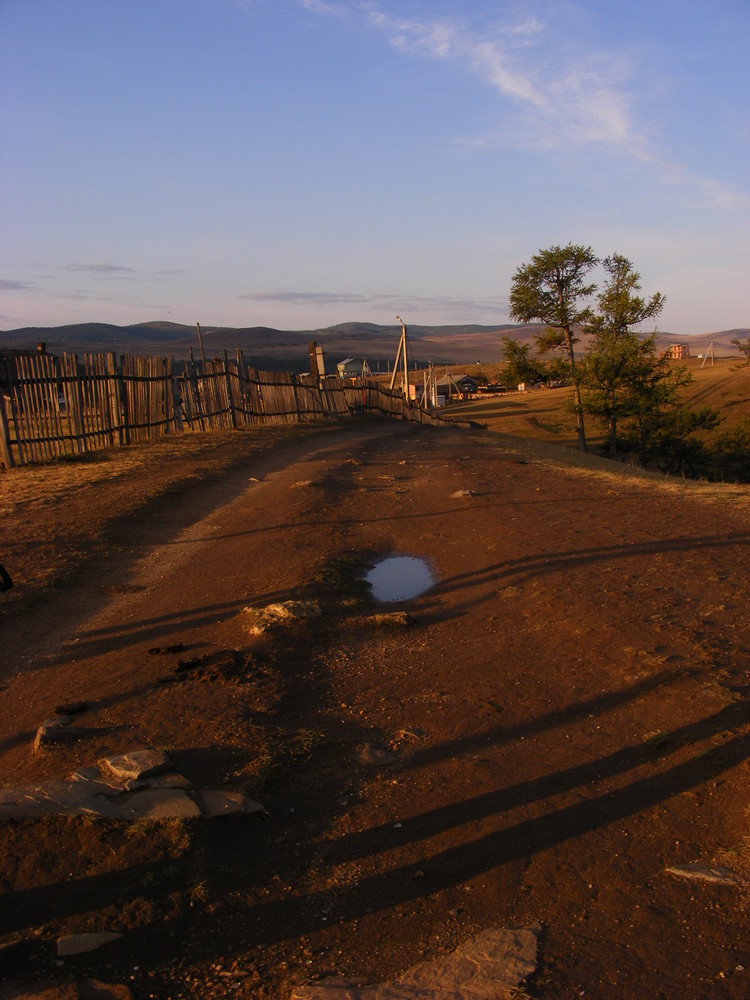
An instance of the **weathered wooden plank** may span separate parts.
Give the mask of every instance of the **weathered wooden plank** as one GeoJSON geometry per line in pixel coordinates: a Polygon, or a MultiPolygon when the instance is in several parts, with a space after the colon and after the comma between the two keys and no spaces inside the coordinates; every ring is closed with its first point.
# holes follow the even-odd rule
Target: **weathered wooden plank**
{"type": "MultiPolygon", "coordinates": [[[[15,462],[12,450],[9,419],[6,410],[5,394],[0,390],[0,459],[5,468],[14,468],[15,462]]],[[[8,385],[10,381],[8,367],[6,364],[6,371],[8,374],[8,385]]]]}

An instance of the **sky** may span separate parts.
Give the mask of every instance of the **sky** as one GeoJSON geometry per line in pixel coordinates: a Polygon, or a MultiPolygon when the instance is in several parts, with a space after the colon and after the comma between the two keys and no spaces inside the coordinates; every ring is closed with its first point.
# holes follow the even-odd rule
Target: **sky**
{"type": "Polygon", "coordinates": [[[628,256],[642,276],[643,293],[667,296],[658,329],[684,335],[750,327],[750,0],[578,0],[0,0],[0,329],[81,322],[136,323],[155,320],[192,324],[313,330],[344,321],[420,324],[507,323],[512,274],[542,248],[573,243],[591,247],[602,258],[615,252],[628,256]]]}

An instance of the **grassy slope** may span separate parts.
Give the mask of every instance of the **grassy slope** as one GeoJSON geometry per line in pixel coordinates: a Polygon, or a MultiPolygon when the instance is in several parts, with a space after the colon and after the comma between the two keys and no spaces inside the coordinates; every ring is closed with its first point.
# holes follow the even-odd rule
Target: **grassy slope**
{"type": "MultiPolygon", "coordinates": [[[[566,408],[570,398],[570,389],[555,389],[522,393],[512,393],[499,397],[475,400],[452,405],[449,411],[451,416],[473,419],[485,423],[491,430],[576,447],[575,421],[566,408]]],[[[685,401],[694,408],[705,406],[718,410],[723,420],[712,436],[717,435],[738,424],[745,418],[750,418],[750,368],[738,369],[736,359],[719,359],[712,367],[709,361],[702,370],[698,359],[690,359],[688,364],[696,380],[684,392],[685,401]]],[[[602,443],[603,437],[598,427],[589,419],[587,429],[587,436],[592,447],[602,443]]],[[[473,366],[466,370],[473,374],[477,369],[473,366]]],[[[496,377],[485,368],[485,374],[496,377]]]]}

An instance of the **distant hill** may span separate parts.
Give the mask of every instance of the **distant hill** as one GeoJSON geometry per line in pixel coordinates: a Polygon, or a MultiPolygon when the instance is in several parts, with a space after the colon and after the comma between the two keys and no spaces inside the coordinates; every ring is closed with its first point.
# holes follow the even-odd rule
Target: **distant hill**
{"type": "MultiPolygon", "coordinates": [[[[285,331],[267,327],[236,328],[216,326],[201,326],[204,351],[207,357],[221,356],[226,351],[232,356],[238,347],[243,351],[247,362],[262,368],[305,370],[308,365],[308,343],[314,339],[324,350],[329,372],[344,357],[366,358],[373,369],[375,364],[392,362],[395,357],[401,331],[400,324],[382,325],[357,322],[347,322],[316,330],[285,331]]],[[[75,324],[55,327],[29,327],[0,332],[0,349],[35,351],[37,343],[44,342],[49,353],[95,353],[104,351],[188,358],[191,349],[199,357],[196,327],[167,322],[155,321],[126,326],[98,323],[75,324]]],[[[433,326],[409,325],[407,329],[413,360],[438,364],[500,361],[502,336],[528,342],[543,328],[535,324],[524,325],[504,324],[489,326],[467,324],[433,326]]],[[[688,343],[693,354],[705,352],[713,340],[716,355],[729,355],[737,353],[730,340],[750,336],[750,329],[738,329],[698,335],[678,336],[659,332],[657,340],[662,349],[672,343],[688,343]]]]}

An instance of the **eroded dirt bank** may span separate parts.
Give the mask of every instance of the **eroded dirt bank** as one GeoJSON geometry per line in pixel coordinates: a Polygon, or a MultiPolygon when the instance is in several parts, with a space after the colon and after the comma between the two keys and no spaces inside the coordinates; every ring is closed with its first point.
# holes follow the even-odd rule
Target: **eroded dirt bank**
{"type": "Polygon", "coordinates": [[[443,954],[485,927],[542,925],[538,973],[524,985],[530,997],[745,997],[749,991],[748,898],[748,650],[749,517],[745,509],[692,489],[554,467],[503,448],[490,436],[385,423],[348,428],[290,443],[213,483],[214,495],[176,494],[116,528],[117,557],[88,568],[84,582],[5,616],[0,704],[0,766],[4,785],[59,779],[105,755],[143,746],[163,748],[196,786],[243,790],[264,804],[268,816],[128,825],[106,820],[62,817],[0,824],[1,888],[0,940],[22,939],[0,958],[3,979],[89,976],[130,985],[136,997],[287,997],[292,984],[339,972],[368,983],[387,979],[426,957],[443,954]],[[428,558],[440,580],[430,592],[406,604],[413,627],[377,626],[357,575],[370,560],[392,552],[428,558]],[[268,636],[251,636],[242,608],[295,599],[316,600],[323,614],[268,636]],[[33,754],[35,727],[60,704],[84,701],[85,739],[33,754]],[[123,930],[124,937],[93,953],[57,962],[53,943],[61,934],[87,930],[123,930]],[[731,887],[681,879],[665,869],[694,862],[728,866],[741,881],[731,887]],[[170,540],[128,555],[124,530],[138,538],[170,540]]]}

